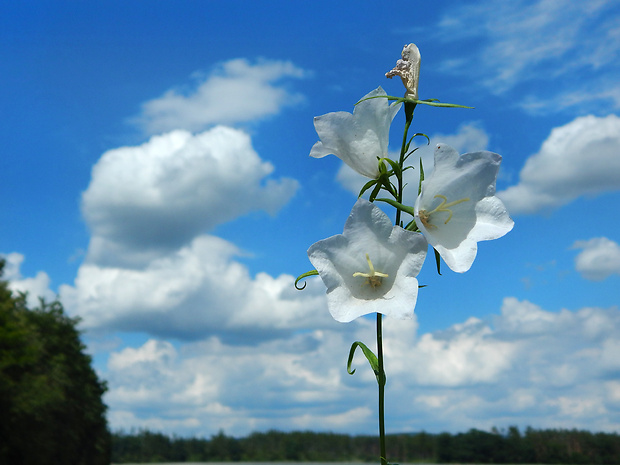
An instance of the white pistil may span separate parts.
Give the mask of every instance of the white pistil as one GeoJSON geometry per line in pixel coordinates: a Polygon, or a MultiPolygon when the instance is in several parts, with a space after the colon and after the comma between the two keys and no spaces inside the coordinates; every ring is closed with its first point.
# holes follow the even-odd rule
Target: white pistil
{"type": "Polygon", "coordinates": [[[366,254],[366,258],[369,267],[370,273],[357,272],[353,274],[353,277],[365,277],[366,279],[365,285],[366,284],[370,285],[374,289],[382,285],[382,278],[387,278],[388,276],[387,274],[375,271],[374,267],[369,257],[369,254],[366,254]]]}
{"type": "Polygon", "coordinates": [[[430,229],[437,227],[430,223],[430,216],[437,212],[448,212],[449,215],[444,224],[448,224],[451,219],[453,215],[452,211],[449,207],[471,200],[469,198],[465,198],[461,199],[448,203],[447,202],[447,197],[443,195],[435,195],[434,198],[439,198],[443,201],[434,209],[430,213],[425,210],[421,210],[417,213],[420,219],[424,226],[430,229]]]}

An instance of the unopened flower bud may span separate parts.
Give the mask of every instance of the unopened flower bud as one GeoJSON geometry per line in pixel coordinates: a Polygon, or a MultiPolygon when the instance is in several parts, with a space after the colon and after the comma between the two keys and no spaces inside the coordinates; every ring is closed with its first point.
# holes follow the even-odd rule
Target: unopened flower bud
{"type": "Polygon", "coordinates": [[[408,45],[405,45],[401,54],[402,58],[398,60],[395,67],[385,75],[390,79],[395,76],[400,76],[406,89],[405,98],[418,99],[418,86],[420,66],[421,56],[418,47],[412,43],[408,45]]]}

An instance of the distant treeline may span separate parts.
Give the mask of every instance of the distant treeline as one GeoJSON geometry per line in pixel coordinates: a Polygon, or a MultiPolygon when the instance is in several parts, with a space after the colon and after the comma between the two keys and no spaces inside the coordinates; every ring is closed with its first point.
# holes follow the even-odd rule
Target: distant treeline
{"type": "MultiPolygon", "coordinates": [[[[494,429],[490,432],[473,429],[465,433],[452,434],[448,433],[432,434],[422,432],[418,433],[387,435],[387,458],[389,462],[483,463],[558,464],[620,464],[620,436],[615,433],[596,433],[574,430],[535,430],[529,427],[522,433],[514,426],[505,431],[494,429]]],[[[325,462],[347,461],[378,462],[379,446],[377,436],[352,436],[341,434],[306,432],[292,432],[286,433],[275,431],[255,433],[243,438],[229,437],[222,432],[208,439],[171,437],[163,434],[142,430],[130,433],[120,432],[112,433],[112,463],[143,462],[183,462],[238,461],[256,462],[267,461],[302,461],[325,462]]]]}

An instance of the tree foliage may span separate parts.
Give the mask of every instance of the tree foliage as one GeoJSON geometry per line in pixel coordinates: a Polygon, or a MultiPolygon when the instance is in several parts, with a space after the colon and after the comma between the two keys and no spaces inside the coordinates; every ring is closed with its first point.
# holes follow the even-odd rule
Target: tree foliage
{"type": "MultiPolygon", "coordinates": [[[[106,389],[105,383],[99,380],[91,365],[91,358],[86,353],[76,326],[79,320],[66,316],[60,302],[45,303],[42,299],[38,308],[28,309],[25,295],[14,296],[8,288],[8,282],[0,280],[0,413],[0,463],[29,465],[62,464],[89,465],[109,464],[110,440],[102,397],[106,389]]],[[[5,262],[0,259],[0,278],[5,262]]]]}
{"type": "MultiPolygon", "coordinates": [[[[574,430],[535,430],[529,427],[523,435],[517,427],[511,427],[502,433],[495,428],[490,432],[473,429],[464,433],[453,434],[449,433],[431,434],[425,432],[387,435],[387,455],[391,463],[465,463],[580,464],[620,464],[620,436],[614,433],[596,433],[574,430]]],[[[113,434],[112,447],[112,459],[114,463],[143,462],[205,462],[210,461],[279,462],[375,462],[379,447],[377,436],[353,436],[331,433],[270,431],[262,433],[254,433],[244,438],[236,438],[225,435],[222,431],[208,439],[170,437],[163,434],[141,430],[129,433],[117,432],[113,434]]]]}

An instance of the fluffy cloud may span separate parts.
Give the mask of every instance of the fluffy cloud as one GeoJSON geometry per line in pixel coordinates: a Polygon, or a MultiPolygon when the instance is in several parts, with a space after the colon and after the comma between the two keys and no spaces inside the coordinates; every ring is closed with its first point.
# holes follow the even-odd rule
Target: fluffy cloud
{"type": "MultiPolygon", "coordinates": [[[[460,125],[455,134],[443,134],[439,133],[435,134],[430,137],[430,144],[426,144],[427,140],[420,136],[417,140],[421,144],[415,154],[410,157],[410,163],[415,166],[415,170],[409,170],[405,172],[405,181],[411,186],[417,186],[419,173],[418,169],[420,156],[422,158],[425,174],[429,174],[433,171],[434,159],[434,147],[441,142],[449,145],[453,147],[460,153],[478,151],[487,149],[489,141],[489,137],[481,126],[476,121],[460,125]]],[[[343,163],[340,168],[337,174],[337,180],[345,189],[357,195],[367,180],[343,163]]],[[[392,159],[398,160],[401,151],[397,151],[390,151],[389,155],[392,159]]]]}
{"type": "MultiPolygon", "coordinates": [[[[617,356],[620,333],[620,309],[583,308],[575,311],[548,312],[529,302],[506,297],[500,313],[489,323],[473,318],[442,331],[418,335],[416,321],[384,320],[384,338],[388,381],[387,420],[388,431],[438,431],[512,425],[542,427],[573,427],[613,431],[619,428],[620,384],[613,379],[620,366],[617,356]]],[[[354,360],[355,376],[346,375],[345,362],[351,342],[361,340],[373,347],[374,321],[362,318],[346,325],[327,327],[249,346],[226,344],[216,337],[176,347],[167,342],[151,339],[140,347],[120,349],[109,358],[107,370],[111,389],[106,399],[110,406],[112,427],[146,426],[179,434],[213,434],[221,427],[229,434],[240,435],[267,428],[327,430],[360,434],[376,427],[376,380],[361,353],[354,360]]]]}
{"type": "Polygon", "coordinates": [[[60,287],[61,298],[69,312],[82,316],[84,328],[95,330],[139,331],[158,336],[185,339],[199,339],[218,333],[229,340],[248,341],[279,336],[284,332],[310,328],[319,328],[332,323],[326,308],[324,290],[318,280],[311,280],[303,293],[294,289],[294,277],[285,274],[275,278],[263,272],[251,277],[247,268],[234,259],[241,253],[232,243],[213,236],[199,236],[188,245],[168,254],[163,254],[140,269],[82,264],[73,286],[64,285],[60,287]]]}
{"type": "Polygon", "coordinates": [[[142,115],[133,121],[152,134],[169,131],[175,129],[185,129],[191,131],[201,131],[214,124],[230,124],[252,121],[277,114],[282,107],[289,106],[300,102],[304,98],[299,94],[290,92],[280,86],[273,85],[285,78],[302,78],[306,73],[289,62],[261,60],[253,64],[244,59],[235,59],[221,64],[199,84],[196,89],[186,95],[176,90],[169,90],[162,96],[144,103],[142,107],[142,115]]]}
{"type": "Polygon", "coordinates": [[[542,145],[540,151],[529,158],[520,173],[519,183],[498,194],[511,213],[534,213],[548,210],[568,203],[578,197],[586,195],[590,196],[619,189],[620,185],[620,117],[612,115],[602,118],[590,115],[577,118],[568,124],[554,129],[542,145]]]}
{"type": "Polygon", "coordinates": [[[22,292],[28,294],[27,303],[30,308],[36,308],[39,304],[39,297],[43,298],[48,302],[55,300],[56,296],[50,289],[50,279],[46,272],[40,271],[33,277],[22,277],[20,270],[21,265],[24,260],[24,255],[17,253],[11,253],[7,254],[0,254],[0,258],[5,259],[5,266],[2,277],[3,280],[9,281],[9,289],[15,294],[22,292]]]}
{"type": "MultiPolygon", "coordinates": [[[[600,85],[617,75],[618,69],[615,58],[620,48],[620,43],[617,39],[617,26],[614,14],[608,14],[613,2],[598,0],[589,2],[529,0],[506,2],[499,0],[488,0],[451,9],[442,19],[436,28],[437,34],[446,41],[464,40],[481,37],[480,48],[466,54],[466,58],[460,57],[448,60],[444,64],[445,70],[470,76],[496,93],[501,93],[522,82],[542,79],[558,83],[558,91],[580,85],[575,79],[558,79],[570,75],[596,69],[600,85]]],[[[593,88],[604,86],[590,86],[588,93],[593,88]]]]}
{"type": "Polygon", "coordinates": [[[582,249],[575,259],[575,269],[586,279],[594,281],[601,281],[607,278],[613,274],[620,274],[620,245],[617,243],[605,237],[601,237],[583,241],[576,241],[573,245],[573,249],[582,249]]]}
{"type": "Polygon", "coordinates": [[[361,400],[355,389],[344,384],[347,375],[340,364],[319,365],[330,357],[330,352],[345,344],[342,335],[314,331],[303,335],[296,335],[285,341],[266,342],[254,347],[224,345],[216,337],[176,349],[168,342],[150,340],[140,347],[123,349],[110,357],[108,364],[110,384],[115,386],[106,397],[106,402],[114,406],[111,413],[113,427],[131,427],[139,424],[170,431],[190,431],[207,436],[222,428],[235,434],[246,434],[254,430],[271,428],[290,429],[312,428],[319,424],[324,428],[347,426],[358,420],[372,421],[372,410],[363,406],[338,405],[341,396],[347,392],[361,400]]]}
{"type": "Polygon", "coordinates": [[[82,198],[82,213],[93,235],[87,257],[87,262],[113,266],[119,265],[140,266],[168,251],[177,249],[202,232],[254,210],[263,210],[273,214],[289,201],[299,185],[296,180],[285,178],[277,180],[268,178],[274,169],[271,164],[262,160],[252,147],[250,138],[244,131],[218,126],[196,135],[180,130],[154,137],[140,146],[118,148],[104,153],[92,170],[92,179],[82,198]]]}
{"type": "Polygon", "coordinates": [[[457,324],[444,333],[430,334],[424,334],[420,339],[411,358],[412,369],[411,373],[417,384],[428,386],[463,386],[482,383],[492,383],[497,381],[502,372],[509,370],[517,349],[510,342],[498,340],[492,336],[492,330],[478,318],[471,318],[462,324],[457,324]]]}

